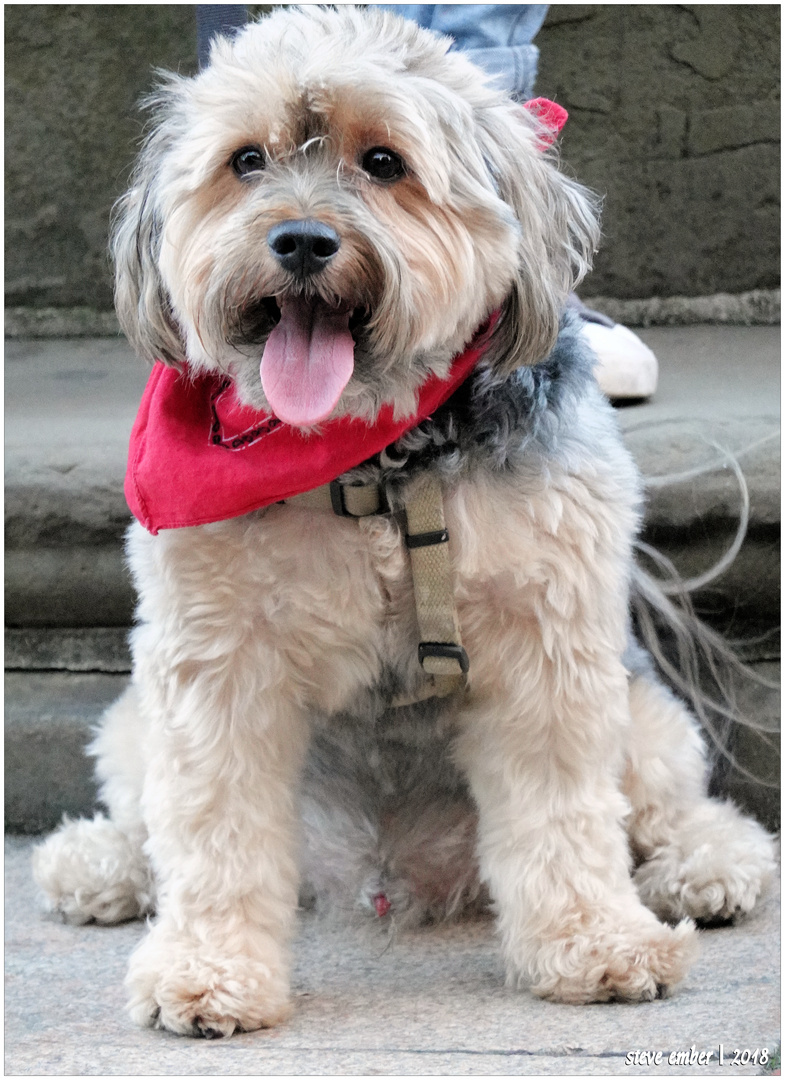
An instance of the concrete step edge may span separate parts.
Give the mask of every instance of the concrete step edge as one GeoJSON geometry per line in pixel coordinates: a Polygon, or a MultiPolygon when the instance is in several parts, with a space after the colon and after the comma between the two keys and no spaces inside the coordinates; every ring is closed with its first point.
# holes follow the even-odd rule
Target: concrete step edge
{"type": "MultiPolygon", "coordinates": [[[[737,294],[721,293],[695,297],[681,296],[634,298],[620,298],[604,296],[586,296],[582,299],[588,305],[624,325],[637,327],[712,324],[739,325],[777,325],[780,321],[781,294],[779,289],[756,289],[737,294]]],[[[31,339],[89,337],[112,337],[122,334],[114,311],[99,310],[86,306],[64,307],[35,307],[19,306],[7,308],[5,314],[5,337],[12,339],[26,338],[31,339]]]]}
{"type": "MultiPolygon", "coordinates": [[[[6,675],[6,752],[5,821],[9,832],[36,833],[53,828],[65,812],[74,815],[93,813],[96,803],[96,788],[92,774],[92,764],[84,753],[104,709],[120,696],[128,677],[117,673],[19,672],[6,675]]],[[[722,780],[723,790],[772,828],[779,827],[779,796],[777,787],[751,783],[740,774],[732,771],[722,780]]],[[[745,729],[740,729],[734,752],[744,765],[776,786],[780,769],[769,750],[745,729]]],[[[740,688],[740,705],[759,721],[777,725],[779,710],[779,693],[753,684],[740,688]]],[[[770,679],[777,679],[781,665],[769,662],[755,666],[770,679]]]]}
{"type": "MultiPolygon", "coordinates": [[[[131,624],[135,607],[135,593],[120,541],[112,544],[96,546],[5,548],[5,622],[8,627],[22,628],[71,627],[125,627],[131,624]]],[[[767,625],[778,625],[780,589],[780,533],[779,524],[759,526],[752,523],[739,553],[727,568],[695,593],[694,599],[699,609],[716,620],[733,611],[744,621],[767,625]]],[[[644,531],[642,538],[670,560],[684,580],[702,577],[714,569],[733,544],[738,520],[713,521],[698,517],[690,529],[660,527],[644,531]]],[[[659,577],[663,573],[640,555],[641,564],[659,577]]]]}
{"type": "MultiPolygon", "coordinates": [[[[734,420],[683,419],[638,423],[636,411],[621,409],[618,414],[624,440],[644,479],[645,520],[649,528],[685,529],[708,522],[730,524],[738,520],[743,502],[742,485],[748,489],[751,527],[779,525],[781,517],[780,426],[777,416],[748,416],[734,420]]],[[[7,550],[39,547],[96,546],[120,543],[132,519],[123,495],[123,477],[117,462],[78,464],[64,476],[58,465],[32,467],[7,461],[5,484],[5,533],[7,550]]]]}

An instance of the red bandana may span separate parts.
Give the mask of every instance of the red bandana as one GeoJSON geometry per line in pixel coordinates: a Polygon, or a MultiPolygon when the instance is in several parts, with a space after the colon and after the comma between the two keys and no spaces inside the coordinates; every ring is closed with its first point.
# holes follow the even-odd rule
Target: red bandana
{"type": "Polygon", "coordinates": [[[125,493],[131,511],[148,531],[206,524],[240,516],[325,484],[380,452],[433,413],[465,381],[486,349],[496,314],[454,361],[447,379],[431,376],[420,388],[416,414],[394,421],[392,405],[384,405],[373,425],[347,416],[324,422],[310,435],[239,402],[229,379],[218,375],[189,376],[159,362],[153,366],[131,435],[125,493]]]}

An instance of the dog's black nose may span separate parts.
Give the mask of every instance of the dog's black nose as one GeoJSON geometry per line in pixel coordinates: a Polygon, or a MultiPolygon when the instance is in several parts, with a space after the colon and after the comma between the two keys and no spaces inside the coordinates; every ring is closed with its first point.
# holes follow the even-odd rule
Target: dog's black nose
{"type": "Polygon", "coordinates": [[[268,245],[280,264],[287,270],[299,277],[304,278],[322,271],[339,250],[341,242],[336,230],[316,219],[287,220],[275,226],[269,232],[267,238],[268,245]]]}

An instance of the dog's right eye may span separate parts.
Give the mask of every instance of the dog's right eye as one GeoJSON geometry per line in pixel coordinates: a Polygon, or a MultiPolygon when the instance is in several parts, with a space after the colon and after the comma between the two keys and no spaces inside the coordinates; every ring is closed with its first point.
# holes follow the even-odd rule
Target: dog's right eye
{"type": "Polygon", "coordinates": [[[404,161],[396,152],[385,147],[373,147],[364,154],[361,163],[363,170],[375,179],[385,182],[393,182],[406,175],[406,167],[404,161]]]}
{"type": "Polygon", "coordinates": [[[230,159],[230,165],[238,176],[243,177],[259,173],[264,170],[266,163],[265,155],[262,150],[255,146],[245,146],[235,152],[230,159]]]}

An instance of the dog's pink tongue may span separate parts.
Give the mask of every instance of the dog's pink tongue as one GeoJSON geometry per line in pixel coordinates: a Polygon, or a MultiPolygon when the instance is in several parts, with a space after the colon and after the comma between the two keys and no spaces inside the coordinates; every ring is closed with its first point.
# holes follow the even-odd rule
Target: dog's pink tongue
{"type": "Polygon", "coordinates": [[[348,327],[351,312],[337,314],[320,301],[292,300],[281,301],[281,319],[270,333],[262,357],[260,371],[263,389],[273,412],[283,422],[298,426],[310,426],[324,419],[331,413],[353,372],[354,358],[354,341],[348,327]]]}

